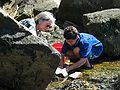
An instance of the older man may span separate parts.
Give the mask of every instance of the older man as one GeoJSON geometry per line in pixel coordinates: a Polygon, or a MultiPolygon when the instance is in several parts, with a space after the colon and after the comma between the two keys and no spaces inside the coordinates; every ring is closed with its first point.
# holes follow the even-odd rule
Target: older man
{"type": "Polygon", "coordinates": [[[38,36],[38,33],[42,31],[47,32],[45,31],[49,31],[49,29],[51,29],[55,24],[55,20],[56,20],[53,15],[52,13],[45,11],[43,12],[42,12],[33,18],[29,18],[21,20],[20,23],[26,26],[30,31],[33,35],[38,36]]]}

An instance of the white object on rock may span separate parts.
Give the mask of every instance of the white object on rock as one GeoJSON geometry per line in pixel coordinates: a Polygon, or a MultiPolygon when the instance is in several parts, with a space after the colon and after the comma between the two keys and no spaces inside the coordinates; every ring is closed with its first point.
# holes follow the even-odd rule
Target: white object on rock
{"type": "Polygon", "coordinates": [[[62,71],[62,75],[65,77],[69,75],[68,74],[65,67],[64,69],[63,67],[62,71]]]}
{"type": "Polygon", "coordinates": [[[75,72],[71,74],[70,73],[69,77],[74,78],[74,79],[79,77],[79,76],[83,74],[80,72],[75,72]]]}
{"type": "Polygon", "coordinates": [[[58,67],[55,72],[56,76],[58,74],[61,74],[62,70],[62,69],[58,67]]]}
{"type": "Polygon", "coordinates": [[[65,77],[69,75],[68,74],[66,70],[66,68],[61,69],[61,68],[58,67],[55,72],[56,75],[61,74],[65,77]]]}

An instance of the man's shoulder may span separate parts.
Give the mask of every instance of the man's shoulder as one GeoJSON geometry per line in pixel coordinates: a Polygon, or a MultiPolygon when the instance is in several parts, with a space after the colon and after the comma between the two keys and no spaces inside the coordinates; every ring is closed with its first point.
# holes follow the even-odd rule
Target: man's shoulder
{"type": "Polygon", "coordinates": [[[27,19],[23,19],[18,22],[34,22],[34,19],[30,18],[25,18],[27,19]]]}
{"type": "Polygon", "coordinates": [[[86,39],[95,37],[91,34],[87,33],[80,33],[78,34],[81,39],[86,39]]]}

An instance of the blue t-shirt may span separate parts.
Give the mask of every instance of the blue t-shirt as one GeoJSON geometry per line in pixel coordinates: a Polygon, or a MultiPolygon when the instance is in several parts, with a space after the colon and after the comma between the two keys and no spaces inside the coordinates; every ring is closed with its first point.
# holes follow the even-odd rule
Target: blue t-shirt
{"type": "Polygon", "coordinates": [[[66,43],[66,40],[65,40],[62,48],[61,53],[66,54],[68,50],[72,50],[76,47],[80,47],[80,52],[79,53],[81,58],[87,58],[92,50],[93,52],[94,50],[97,54],[97,50],[95,51],[95,48],[99,46],[102,46],[102,43],[96,38],[92,35],[91,34],[83,33],[79,33],[78,36],[79,36],[77,40],[76,41],[75,45],[71,47],[70,45],[66,43]]]}

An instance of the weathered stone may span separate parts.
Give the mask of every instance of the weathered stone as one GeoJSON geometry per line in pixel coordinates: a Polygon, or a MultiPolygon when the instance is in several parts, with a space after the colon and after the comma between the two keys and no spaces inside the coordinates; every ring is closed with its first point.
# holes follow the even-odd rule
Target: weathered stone
{"type": "Polygon", "coordinates": [[[88,13],[102,10],[120,7],[120,0],[61,0],[60,6],[59,7],[57,16],[59,20],[65,21],[67,20],[75,23],[79,25],[82,25],[82,18],[81,20],[82,15],[88,13]]]}
{"type": "Polygon", "coordinates": [[[37,15],[39,13],[43,11],[50,11],[54,13],[55,13],[58,8],[61,1],[62,0],[4,0],[0,1],[0,7],[1,7],[11,16],[18,20],[25,19],[23,18],[33,17],[37,15]]]}
{"type": "Polygon", "coordinates": [[[33,17],[39,13],[43,11],[53,11],[54,13],[54,10],[58,8],[61,0],[20,0],[22,1],[16,0],[16,4],[20,5],[19,6],[18,13],[17,12],[18,16],[15,18],[18,20],[20,20],[27,17],[33,17]]]}
{"type": "Polygon", "coordinates": [[[105,53],[110,56],[118,56],[116,57],[120,56],[120,9],[107,9],[109,10],[105,10],[92,13],[84,14],[83,17],[83,24],[87,31],[88,32],[95,35],[98,38],[103,42],[104,46],[105,53]]]}
{"type": "Polygon", "coordinates": [[[9,0],[0,0],[0,7],[1,7],[6,3],[11,1],[9,0]]]}
{"type": "Polygon", "coordinates": [[[48,43],[44,42],[44,38],[43,40],[42,38],[33,36],[27,29],[27,28],[22,25],[21,25],[15,20],[8,16],[0,9],[0,88],[2,88],[6,90],[45,90],[45,89],[47,85],[51,80],[52,76],[53,78],[54,72],[55,70],[58,65],[59,61],[59,56],[50,53],[53,51],[55,51],[50,47],[49,47],[48,43]]]}

